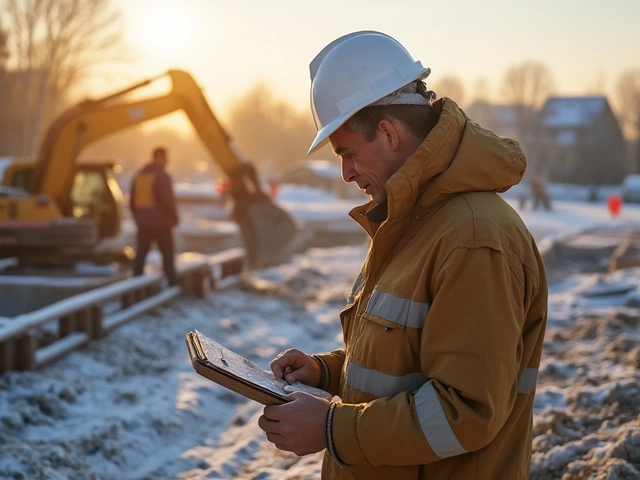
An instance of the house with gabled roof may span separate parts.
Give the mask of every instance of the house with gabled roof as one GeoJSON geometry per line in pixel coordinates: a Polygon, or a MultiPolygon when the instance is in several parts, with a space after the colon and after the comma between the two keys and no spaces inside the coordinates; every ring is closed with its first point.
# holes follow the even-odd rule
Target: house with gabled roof
{"type": "Polygon", "coordinates": [[[535,126],[531,150],[529,154],[531,166],[536,170],[545,172],[548,180],[553,182],[587,184],[591,185],[620,183],[626,174],[625,151],[625,142],[622,130],[605,96],[586,96],[584,97],[552,97],[547,100],[540,112],[535,126]]]}
{"type": "Polygon", "coordinates": [[[470,118],[496,134],[513,138],[519,142],[527,157],[528,164],[527,172],[530,176],[535,173],[542,174],[548,181],[564,183],[596,184],[616,184],[621,182],[628,170],[625,158],[626,145],[621,128],[605,96],[587,96],[583,97],[550,97],[539,112],[519,105],[492,104],[482,101],[475,102],[465,110],[470,118]]]}

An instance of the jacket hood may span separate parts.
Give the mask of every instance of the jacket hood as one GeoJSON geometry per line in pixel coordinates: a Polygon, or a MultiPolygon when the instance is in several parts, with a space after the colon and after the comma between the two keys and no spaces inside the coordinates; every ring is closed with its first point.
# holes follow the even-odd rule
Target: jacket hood
{"type": "Polygon", "coordinates": [[[451,99],[443,98],[434,103],[434,109],[439,116],[439,121],[415,152],[391,178],[388,183],[389,203],[391,209],[396,211],[415,206],[425,209],[437,204],[454,194],[477,191],[503,192],[521,181],[526,167],[526,159],[516,140],[499,136],[481,127],[470,119],[466,115],[451,99]]]}

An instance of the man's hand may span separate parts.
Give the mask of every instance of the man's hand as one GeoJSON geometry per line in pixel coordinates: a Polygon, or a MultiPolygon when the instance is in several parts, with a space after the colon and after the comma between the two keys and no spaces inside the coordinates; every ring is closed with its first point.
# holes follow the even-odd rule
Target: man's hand
{"type": "Polygon", "coordinates": [[[306,455],[318,452],[326,448],[325,429],[326,418],[330,403],[326,400],[303,392],[296,392],[289,394],[293,401],[280,405],[266,406],[258,422],[259,427],[266,432],[267,439],[275,445],[278,449],[292,452],[299,456],[306,455]]]}
{"type": "Polygon", "coordinates": [[[279,379],[283,379],[289,383],[299,381],[307,385],[315,387],[319,384],[322,375],[321,368],[317,361],[312,357],[296,349],[290,349],[281,353],[271,362],[270,367],[275,377],[279,379]]]}

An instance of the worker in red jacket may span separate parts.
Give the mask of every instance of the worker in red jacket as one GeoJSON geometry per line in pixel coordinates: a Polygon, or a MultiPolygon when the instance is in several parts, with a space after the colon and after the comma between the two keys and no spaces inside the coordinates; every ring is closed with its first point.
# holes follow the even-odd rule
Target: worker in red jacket
{"type": "Polygon", "coordinates": [[[179,222],[171,176],[165,171],[168,160],[166,148],[158,147],[153,150],[152,160],[141,169],[133,178],[130,191],[130,207],[134,216],[137,228],[136,254],[133,267],[134,275],[142,275],[144,268],[146,257],[154,241],[163,256],[163,269],[170,285],[177,285],[177,278],[174,259],[174,243],[172,230],[179,222]]]}

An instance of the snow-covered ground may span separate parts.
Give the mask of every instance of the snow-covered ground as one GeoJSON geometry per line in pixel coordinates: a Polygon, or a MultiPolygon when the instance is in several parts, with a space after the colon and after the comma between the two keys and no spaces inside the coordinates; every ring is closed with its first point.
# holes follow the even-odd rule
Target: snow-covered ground
{"type": "MultiPolygon", "coordinates": [[[[266,368],[275,354],[291,346],[310,352],[328,351],[342,343],[338,315],[366,252],[364,243],[330,248],[315,248],[291,257],[285,264],[251,273],[240,286],[213,292],[204,300],[180,299],[113,331],[108,336],[40,371],[0,374],[0,478],[15,479],[319,479],[321,454],[301,458],[274,449],[256,424],[262,407],[197,375],[189,362],[184,336],[194,328],[266,368]]],[[[530,479],[640,479],[640,336],[639,327],[640,269],[632,268],[612,273],[577,273],[554,280],[551,285],[549,324],[535,405],[533,462],[530,479]]],[[[619,217],[611,218],[604,203],[557,200],[551,212],[525,210],[520,212],[542,248],[584,228],[640,230],[640,206],[624,206],[619,217]]],[[[344,221],[348,206],[326,198],[283,197],[278,200],[300,220],[322,217],[327,222],[344,221]]]]}

